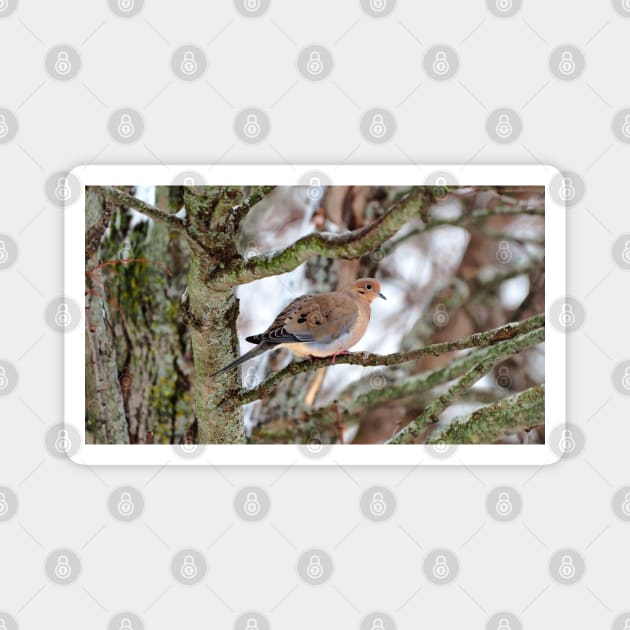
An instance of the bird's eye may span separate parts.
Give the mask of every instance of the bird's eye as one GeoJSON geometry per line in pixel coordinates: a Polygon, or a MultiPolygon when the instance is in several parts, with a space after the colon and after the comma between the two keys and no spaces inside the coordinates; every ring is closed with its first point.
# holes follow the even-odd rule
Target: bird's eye
{"type": "Polygon", "coordinates": [[[372,286],[371,284],[367,284],[366,287],[367,290],[372,290],[372,286]]]}

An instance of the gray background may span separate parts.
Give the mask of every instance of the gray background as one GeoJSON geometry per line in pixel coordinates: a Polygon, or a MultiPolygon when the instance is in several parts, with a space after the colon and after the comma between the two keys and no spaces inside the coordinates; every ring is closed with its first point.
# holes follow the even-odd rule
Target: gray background
{"type": "Polygon", "coordinates": [[[30,2],[0,1],[0,105],[11,128],[0,142],[1,193],[0,234],[10,236],[18,247],[6,246],[13,264],[0,265],[0,359],[14,366],[11,386],[0,392],[0,485],[9,488],[4,519],[0,508],[0,617],[7,627],[119,628],[125,610],[135,629],[242,627],[248,610],[263,630],[265,617],[273,630],[371,627],[374,611],[383,611],[384,628],[496,628],[501,610],[512,628],[623,628],[629,607],[630,523],[618,517],[623,488],[630,483],[628,401],[617,366],[630,356],[627,323],[628,272],[614,243],[628,231],[627,184],[630,149],[621,132],[619,112],[630,106],[626,66],[630,53],[630,16],[621,2],[519,1],[501,18],[492,2],[386,2],[380,18],[369,14],[370,2],[262,2],[256,17],[246,16],[232,2],[147,2],[122,18],[105,2],[30,2]],[[584,308],[585,320],[568,335],[568,418],[585,436],[577,455],[548,468],[238,469],[103,469],[78,467],[48,452],[45,432],[62,422],[62,336],[45,322],[47,305],[62,296],[62,211],[46,191],[47,178],[81,163],[178,163],[409,162],[428,163],[549,163],[575,175],[585,194],[569,206],[569,294],[584,308]],[[311,586],[298,576],[298,558],[313,548],[327,551],[334,570],[321,585],[311,586]],[[177,553],[191,549],[207,560],[207,574],[193,586],[179,583],[170,570],[177,553]],[[380,522],[361,512],[361,495],[372,486],[388,488],[395,497],[395,513],[380,522]],[[268,493],[269,510],[262,519],[244,520],[234,499],[241,489],[254,484],[268,493]],[[431,582],[424,567],[434,550],[448,550],[459,563],[455,579],[439,586],[431,582]],[[111,492],[131,485],[145,502],[137,518],[122,520],[109,510],[111,492]],[[497,486],[513,488],[523,503],[515,519],[494,519],[488,496],[497,486]],[[82,567],[71,583],[59,585],[45,573],[56,549],[69,550],[82,567]],[[333,65],[315,79],[301,75],[297,56],[310,43],[325,48],[333,65]],[[262,142],[245,142],[235,131],[234,119],[248,107],[266,113],[262,142]],[[394,133],[375,142],[362,134],[362,116],[371,109],[386,110],[395,122],[394,133]],[[63,81],[47,70],[46,55],[57,46],[73,46],[81,61],[63,81]],[[448,45],[457,56],[455,75],[432,77],[423,55],[434,46],[448,45]],[[177,76],[174,52],[191,43],[206,53],[207,66],[184,78],[177,76]],[[516,112],[521,133],[509,142],[493,139],[489,120],[502,107],[516,112]],[[111,114],[131,108],[139,115],[144,132],[130,141],[112,134],[111,114]],[[551,57],[558,46],[571,44],[581,52],[574,79],[557,76],[551,57]],[[568,549],[582,579],[560,583],[553,569],[568,549]]]}

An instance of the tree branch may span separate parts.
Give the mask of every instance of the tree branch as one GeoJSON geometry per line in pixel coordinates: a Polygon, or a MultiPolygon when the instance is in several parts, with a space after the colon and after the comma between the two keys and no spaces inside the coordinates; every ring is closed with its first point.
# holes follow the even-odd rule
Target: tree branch
{"type": "Polygon", "coordinates": [[[267,186],[258,186],[239,204],[233,208],[234,218],[234,224],[237,228],[241,221],[245,218],[253,206],[262,200],[265,196],[276,188],[276,186],[271,185],[267,186]]]}
{"type": "Polygon", "coordinates": [[[156,220],[177,228],[183,231],[184,226],[181,220],[176,215],[167,213],[117,188],[104,186],[90,186],[89,188],[97,192],[120,205],[132,208],[143,214],[156,220]]]}
{"type": "Polygon", "coordinates": [[[470,414],[458,417],[428,440],[428,443],[455,444],[483,444],[493,443],[503,436],[522,427],[532,426],[544,422],[545,412],[545,385],[541,384],[533,387],[492,404],[482,407],[470,414]]]}
{"type": "Polygon", "coordinates": [[[429,405],[420,416],[411,422],[389,441],[389,444],[406,444],[413,443],[424,432],[426,428],[439,421],[439,417],[449,404],[468,390],[500,361],[510,356],[544,341],[544,328],[539,328],[517,337],[499,347],[494,348],[480,361],[469,370],[444,393],[429,405]]]}
{"type": "MultiPolygon", "coordinates": [[[[500,342],[495,346],[476,349],[466,355],[457,358],[443,366],[402,379],[391,380],[386,386],[359,393],[351,386],[340,394],[340,411],[349,426],[360,421],[360,416],[368,410],[391,401],[407,400],[414,404],[421,403],[428,391],[461,376],[476,365],[495,348],[504,347],[510,340],[500,342]]],[[[270,443],[289,442],[303,438],[306,443],[313,434],[324,434],[334,430],[336,417],[333,404],[306,411],[295,417],[277,419],[257,427],[250,439],[255,443],[270,443]]],[[[383,378],[388,378],[387,373],[383,373],[383,378]]]]}
{"type": "MultiPolygon", "coordinates": [[[[517,323],[510,323],[500,327],[479,333],[475,333],[462,339],[432,344],[418,349],[407,352],[382,355],[366,352],[353,353],[336,356],[336,365],[347,364],[367,366],[385,366],[396,365],[431,355],[437,356],[444,353],[458,350],[490,346],[497,343],[540,328],[544,329],[544,314],[539,314],[517,323]]],[[[272,393],[279,382],[290,376],[330,365],[330,358],[318,358],[311,361],[303,361],[290,364],[285,368],[266,379],[261,385],[253,389],[242,389],[237,392],[236,399],[237,404],[244,404],[267,396],[272,393]]],[[[230,402],[235,400],[231,397],[230,402]]]]}
{"type": "Polygon", "coordinates": [[[220,289],[291,271],[315,255],[331,258],[339,258],[354,259],[376,248],[397,233],[400,228],[411,218],[419,213],[424,203],[424,188],[416,187],[393,205],[376,221],[356,230],[336,234],[325,232],[312,233],[301,238],[290,246],[275,252],[258,255],[245,260],[239,259],[229,264],[223,271],[219,271],[212,279],[213,287],[220,289]]]}

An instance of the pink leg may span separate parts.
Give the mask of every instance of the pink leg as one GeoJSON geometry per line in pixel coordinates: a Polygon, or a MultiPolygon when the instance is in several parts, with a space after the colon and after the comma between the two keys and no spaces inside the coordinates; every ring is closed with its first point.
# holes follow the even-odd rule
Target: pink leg
{"type": "Polygon", "coordinates": [[[336,362],[336,357],[339,355],[349,354],[349,352],[348,350],[344,350],[342,351],[341,351],[332,355],[332,364],[334,365],[336,362]]]}

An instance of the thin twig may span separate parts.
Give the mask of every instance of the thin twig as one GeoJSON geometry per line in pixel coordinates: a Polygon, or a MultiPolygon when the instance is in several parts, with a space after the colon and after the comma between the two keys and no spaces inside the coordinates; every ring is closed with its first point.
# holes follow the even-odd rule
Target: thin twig
{"type": "Polygon", "coordinates": [[[158,266],[163,269],[168,276],[172,276],[172,274],[164,263],[157,261],[151,261],[144,258],[125,258],[121,259],[115,259],[109,260],[88,269],[85,272],[87,276],[91,276],[97,271],[107,266],[111,266],[120,264],[139,263],[150,264],[158,266]]]}
{"type": "Polygon", "coordinates": [[[269,193],[277,187],[271,185],[269,186],[261,186],[257,187],[239,204],[232,209],[234,216],[234,221],[236,228],[249,212],[251,208],[264,198],[269,193]]]}
{"type": "Polygon", "coordinates": [[[182,220],[175,215],[167,213],[160,209],[141,200],[126,192],[114,187],[104,186],[91,186],[90,189],[95,191],[123,206],[134,209],[152,218],[184,231],[184,226],[182,220]]]}

